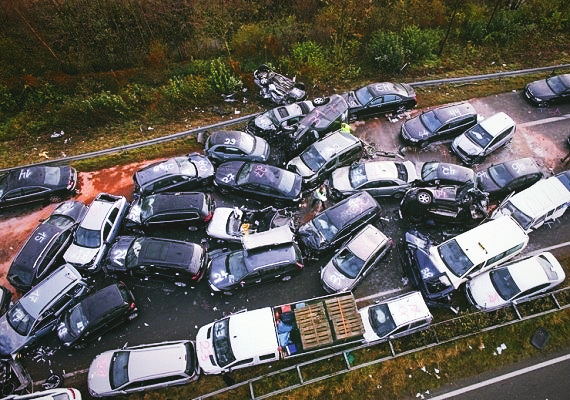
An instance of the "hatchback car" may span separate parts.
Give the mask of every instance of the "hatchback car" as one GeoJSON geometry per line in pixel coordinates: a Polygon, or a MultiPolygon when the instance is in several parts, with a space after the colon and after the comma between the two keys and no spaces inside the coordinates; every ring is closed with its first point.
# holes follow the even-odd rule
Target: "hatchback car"
{"type": "Polygon", "coordinates": [[[476,124],[478,116],[473,106],[466,101],[465,103],[453,104],[423,112],[419,115],[407,120],[402,124],[400,132],[403,140],[409,145],[424,146],[430,143],[454,137],[464,132],[476,124]]]}
{"type": "Polygon", "coordinates": [[[208,267],[209,276],[208,281],[212,291],[230,295],[240,288],[279,279],[286,280],[303,269],[303,260],[301,252],[294,240],[294,235],[289,226],[283,226],[263,232],[247,235],[242,238],[243,249],[235,251],[225,250],[215,250],[209,254],[210,259],[208,267]]]}
{"type": "Polygon", "coordinates": [[[345,239],[366,225],[378,220],[382,212],[381,208],[377,201],[368,193],[361,191],[337,203],[318,214],[310,220],[298,228],[297,237],[304,253],[309,256],[316,256],[341,245],[345,239]]]}
{"type": "Polygon", "coordinates": [[[14,355],[23,348],[29,347],[36,343],[38,339],[52,331],[56,325],[60,315],[84,297],[88,291],[88,285],[77,270],[69,264],[65,264],[57,269],[35,286],[11,306],[7,313],[0,317],[0,357],[6,358],[14,355]]]}
{"type": "Polygon", "coordinates": [[[388,299],[378,304],[364,307],[359,310],[364,327],[364,340],[367,342],[378,342],[396,338],[411,334],[428,328],[433,319],[433,317],[426,304],[420,292],[415,291],[393,298],[388,299]]]}
{"type": "Polygon", "coordinates": [[[77,171],[73,167],[67,166],[29,166],[22,168],[13,170],[0,177],[0,208],[25,204],[28,203],[45,201],[56,202],[75,194],[78,183],[77,171]]]}
{"type": "Polygon", "coordinates": [[[122,283],[114,283],[101,289],[85,298],[62,315],[57,326],[57,334],[64,347],[81,347],[124,322],[134,319],[137,315],[137,309],[135,303],[134,297],[129,289],[122,283]]]}
{"type": "Polygon", "coordinates": [[[84,217],[88,209],[86,205],[78,201],[70,200],[59,205],[32,233],[13,260],[7,274],[7,278],[11,285],[24,293],[50,273],[57,264],[61,261],[63,253],[72,240],[74,231],[77,226],[84,217]]]}
{"type": "Polygon", "coordinates": [[[487,169],[476,174],[477,184],[478,188],[488,193],[490,197],[495,198],[506,196],[507,194],[525,189],[540,180],[543,176],[542,172],[534,159],[530,158],[524,158],[505,162],[492,166],[487,169]]]}
{"type": "Polygon", "coordinates": [[[291,79],[283,75],[271,70],[269,66],[263,64],[254,71],[254,83],[260,90],[260,96],[264,99],[279,105],[288,104],[304,100],[306,98],[306,94],[304,84],[300,82],[296,82],[295,78],[291,79]]]}
{"type": "Polygon", "coordinates": [[[467,283],[465,289],[467,297],[471,304],[480,310],[489,311],[519,302],[549,290],[563,282],[565,278],[564,270],[558,260],[549,252],[542,253],[507,265],[498,267],[477,276],[467,283]]]}
{"type": "Polygon", "coordinates": [[[459,165],[436,161],[430,161],[423,164],[421,168],[420,181],[414,183],[417,185],[441,185],[439,184],[448,185],[462,185],[468,182],[475,182],[475,173],[471,168],[459,165]]]}
{"type": "Polygon", "coordinates": [[[368,161],[339,168],[332,172],[331,178],[329,181],[329,191],[332,198],[337,199],[348,196],[360,190],[366,191],[374,197],[389,196],[396,198],[402,198],[405,193],[414,181],[418,178],[415,165],[412,161],[397,162],[391,161],[368,161]]]}
{"type": "Polygon", "coordinates": [[[343,132],[339,130],[328,135],[314,143],[306,149],[298,156],[289,161],[286,168],[300,175],[303,180],[303,188],[306,189],[314,188],[324,181],[327,176],[335,169],[349,164],[360,159],[364,147],[362,141],[349,133],[343,132]]]}
{"type": "Polygon", "coordinates": [[[203,277],[208,259],[205,248],[198,244],[171,239],[139,236],[118,236],[102,263],[104,269],[108,274],[115,275],[127,274],[136,276],[149,277],[156,276],[183,283],[197,282],[203,277]]]}
{"type": "Polygon", "coordinates": [[[250,120],[247,125],[246,130],[251,133],[260,137],[272,143],[288,135],[291,131],[295,131],[297,125],[301,119],[316,107],[313,101],[306,100],[286,105],[277,107],[258,115],[250,120]]]}
{"type": "Polygon", "coordinates": [[[257,162],[267,162],[269,158],[270,147],[264,139],[247,132],[230,130],[213,132],[207,139],[205,144],[204,153],[215,162],[220,163],[228,161],[237,160],[257,162]]]}
{"type": "Polygon", "coordinates": [[[88,388],[90,395],[94,397],[115,396],[176,385],[183,385],[197,380],[199,376],[199,367],[196,357],[195,342],[190,340],[181,340],[142,345],[107,351],[98,355],[91,363],[88,373],[88,388]]]}
{"type": "Polygon", "coordinates": [[[277,167],[264,164],[239,161],[231,161],[222,164],[217,168],[214,180],[214,183],[222,193],[232,192],[244,196],[252,198],[280,203],[298,203],[302,197],[302,180],[301,176],[293,172],[277,167]]]}
{"type": "Polygon", "coordinates": [[[182,225],[199,225],[207,223],[211,218],[214,206],[211,195],[203,192],[184,192],[180,193],[158,193],[145,196],[134,199],[129,209],[125,218],[125,227],[136,231],[140,230],[144,231],[163,226],[182,225]]]}
{"type": "Polygon", "coordinates": [[[325,290],[330,293],[346,291],[350,291],[369,273],[371,269],[377,265],[379,261],[387,255],[393,243],[391,239],[373,225],[369,224],[353,236],[348,242],[344,244],[326,265],[321,270],[321,282],[325,290]]]}
{"type": "Polygon", "coordinates": [[[174,157],[169,159],[151,164],[137,171],[133,176],[135,187],[134,194],[144,195],[161,192],[186,191],[209,185],[212,181],[214,174],[214,167],[210,160],[206,156],[196,153],[192,153],[185,156],[174,157]]]}
{"type": "Polygon", "coordinates": [[[116,236],[120,228],[123,219],[128,207],[128,203],[125,197],[121,196],[117,196],[105,193],[100,193],[92,202],[88,210],[74,234],[74,239],[63,255],[64,260],[75,267],[90,272],[95,272],[99,269],[101,260],[104,256],[110,243],[116,236]]]}
{"type": "Polygon", "coordinates": [[[399,113],[415,107],[417,103],[415,91],[410,85],[403,83],[379,82],[381,83],[372,83],[354,90],[342,94],[349,106],[349,120],[356,120],[393,112],[399,113]]]}
{"type": "Polygon", "coordinates": [[[488,155],[511,141],[516,131],[516,124],[506,113],[500,112],[485,119],[460,135],[453,140],[451,148],[465,163],[469,165],[479,163],[488,155]]]}
{"type": "Polygon", "coordinates": [[[570,99],[570,74],[564,74],[562,75],[554,76],[527,84],[523,92],[525,98],[534,105],[539,106],[544,106],[561,102],[568,102],[570,99]]]}

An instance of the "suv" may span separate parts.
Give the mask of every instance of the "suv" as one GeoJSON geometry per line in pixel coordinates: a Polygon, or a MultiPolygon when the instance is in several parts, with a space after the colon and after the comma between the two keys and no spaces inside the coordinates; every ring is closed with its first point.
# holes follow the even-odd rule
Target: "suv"
{"type": "Polygon", "coordinates": [[[211,219],[213,206],[213,201],[210,195],[202,192],[186,192],[184,193],[159,193],[137,198],[133,201],[125,218],[125,226],[135,230],[151,228],[165,225],[180,224],[192,225],[206,223],[211,219]]]}
{"type": "Polygon", "coordinates": [[[339,167],[351,164],[351,163],[360,159],[363,149],[363,143],[357,138],[351,134],[339,130],[328,135],[311,145],[298,156],[289,161],[286,168],[302,176],[304,189],[314,188],[319,184],[334,170],[339,167]]]}
{"type": "Polygon", "coordinates": [[[195,342],[190,340],[181,340],[143,345],[108,351],[98,355],[91,363],[88,373],[88,388],[90,395],[94,397],[115,396],[176,385],[182,385],[197,380],[199,376],[199,365],[196,358],[195,342]]]}
{"type": "Polygon", "coordinates": [[[266,231],[247,235],[242,237],[243,249],[235,251],[223,250],[216,250],[210,253],[210,261],[208,266],[209,276],[209,284],[212,291],[230,295],[234,291],[243,287],[263,282],[279,279],[285,280],[290,278],[292,274],[298,273],[303,267],[303,261],[301,253],[294,240],[294,235],[290,227],[286,225],[266,231]]]}
{"type": "Polygon", "coordinates": [[[367,224],[378,220],[381,214],[382,209],[378,203],[371,195],[366,192],[359,192],[337,203],[315,216],[306,223],[299,227],[297,234],[301,246],[306,255],[315,256],[338,246],[349,236],[367,224]]]}
{"type": "Polygon", "coordinates": [[[75,267],[86,270],[90,272],[98,271],[100,262],[104,255],[110,243],[115,237],[120,229],[121,223],[128,207],[128,203],[125,197],[121,196],[117,196],[105,193],[100,193],[92,202],[84,218],[75,232],[73,241],[63,256],[64,260],[75,267]]]}
{"type": "Polygon", "coordinates": [[[423,112],[419,115],[405,121],[401,127],[401,135],[403,140],[409,145],[424,146],[432,142],[439,141],[457,136],[473,126],[477,123],[477,113],[470,103],[467,102],[463,103],[449,105],[423,112]]]}
{"type": "Polygon", "coordinates": [[[60,315],[84,297],[88,291],[88,285],[77,270],[69,264],[65,264],[57,269],[17,301],[0,319],[0,357],[11,357],[24,347],[29,347],[40,338],[53,330],[60,315]]]}
{"type": "Polygon", "coordinates": [[[124,322],[132,319],[137,316],[137,309],[135,304],[134,297],[124,283],[114,283],[90,295],[63,314],[57,327],[57,332],[60,340],[65,347],[79,347],[94,339],[124,322]]]}

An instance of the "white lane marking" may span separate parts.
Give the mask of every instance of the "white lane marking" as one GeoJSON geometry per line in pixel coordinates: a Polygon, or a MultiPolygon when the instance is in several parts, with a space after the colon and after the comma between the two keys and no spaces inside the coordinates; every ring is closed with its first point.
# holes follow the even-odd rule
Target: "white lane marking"
{"type": "Polygon", "coordinates": [[[545,124],[547,123],[560,121],[563,120],[570,119],[570,114],[567,114],[556,117],[547,118],[534,121],[527,122],[525,123],[517,124],[518,127],[526,127],[545,124]]]}

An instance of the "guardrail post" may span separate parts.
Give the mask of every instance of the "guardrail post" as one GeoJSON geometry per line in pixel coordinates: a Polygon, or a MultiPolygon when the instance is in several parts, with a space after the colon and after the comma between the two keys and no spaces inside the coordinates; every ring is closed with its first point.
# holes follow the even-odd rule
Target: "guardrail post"
{"type": "Polygon", "coordinates": [[[305,383],[304,382],[300,369],[300,366],[298,365],[297,364],[296,369],[298,373],[299,379],[301,384],[305,383]]]}

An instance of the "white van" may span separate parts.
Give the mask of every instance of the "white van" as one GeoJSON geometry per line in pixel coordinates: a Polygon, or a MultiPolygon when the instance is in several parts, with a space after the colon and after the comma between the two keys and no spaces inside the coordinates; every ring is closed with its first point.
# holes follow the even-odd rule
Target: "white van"
{"type": "Polygon", "coordinates": [[[491,218],[495,219],[505,215],[509,215],[516,220],[519,224],[527,233],[539,227],[545,222],[553,220],[562,216],[570,204],[570,170],[547,179],[541,180],[530,187],[505,199],[497,209],[493,213],[491,218]]]}

